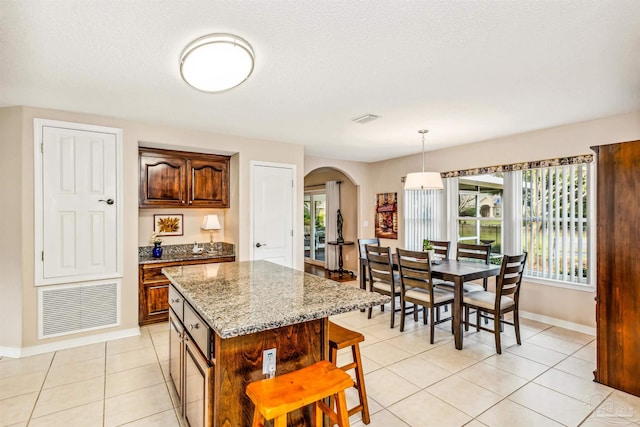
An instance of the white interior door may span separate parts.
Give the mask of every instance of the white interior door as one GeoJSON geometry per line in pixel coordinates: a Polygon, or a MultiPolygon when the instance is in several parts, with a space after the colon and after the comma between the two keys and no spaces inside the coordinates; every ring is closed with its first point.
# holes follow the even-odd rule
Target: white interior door
{"type": "Polygon", "coordinates": [[[40,154],[41,159],[40,182],[35,185],[41,185],[41,211],[37,216],[41,218],[41,244],[42,250],[40,284],[60,283],[120,276],[118,259],[119,237],[118,144],[118,135],[113,132],[101,132],[70,127],[46,123],[36,128],[36,138],[41,137],[40,154]]]}
{"type": "Polygon", "coordinates": [[[253,163],[252,171],[252,260],[266,260],[289,267],[293,267],[293,242],[294,196],[295,192],[294,183],[294,165],[285,165],[253,163]]]}

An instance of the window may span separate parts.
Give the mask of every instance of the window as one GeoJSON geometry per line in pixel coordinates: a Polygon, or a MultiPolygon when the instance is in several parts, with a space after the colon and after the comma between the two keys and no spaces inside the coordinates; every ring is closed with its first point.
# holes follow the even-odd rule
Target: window
{"type": "Polygon", "coordinates": [[[528,252],[526,271],[527,276],[585,284],[589,283],[588,243],[590,203],[587,190],[588,186],[589,164],[579,164],[526,170],[522,172],[522,249],[528,252]]]}
{"type": "Polygon", "coordinates": [[[422,250],[424,239],[440,240],[440,235],[439,229],[441,221],[445,220],[444,216],[440,214],[441,203],[440,190],[412,190],[404,192],[404,217],[405,231],[404,235],[405,243],[404,247],[410,250],[422,250]]]}
{"type": "Polygon", "coordinates": [[[500,254],[524,251],[528,253],[525,277],[582,285],[592,285],[595,278],[593,251],[593,195],[589,192],[594,171],[591,154],[577,157],[528,162],[523,164],[492,167],[492,174],[472,175],[476,170],[448,172],[444,191],[405,191],[405,248],[417,250],[421,249],[423,239],[450,240],[453,248],[456,242],[488,243],[492,245],[492,262],[500,262],[500,254]]]}
{"type": "Polygon", "coordinates": [[[322,192],[307,192],[304,196],[304,241],[305,259],[309,259],[319,261],[324,261],[325,257],[325,221],[326,195],[322,192]]]}
{"type": "Polygon", "coordinates": [[[502,253],[502,211],[503,189],[503,173],[461,177],[458,181],[458,197],[457,216],[458,242],[478,244],[478,243],[491,244],[491,252],[497,254],[502,253]]]}

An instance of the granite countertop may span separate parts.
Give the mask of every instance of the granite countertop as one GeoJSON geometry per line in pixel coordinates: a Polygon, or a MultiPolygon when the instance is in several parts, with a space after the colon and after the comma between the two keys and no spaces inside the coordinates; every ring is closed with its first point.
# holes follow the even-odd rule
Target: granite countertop
{"type": "Polygon", "coordinates": [[[341,313],[382,304],[390,301],[389,297],[285,267],[265,261],[245,261],[238,262],[162,268],[163,273],[221,338],[229,338],[322,318],[341,313]]]}
{"type": "Polygon", "coordinates": [[[207,251],[209,244],[200,245],[198,246],[205,249],[199,254],[192,254],[193,244],[179,245],[162,245],[163,251],[161,258],[156,258],[152,256],[152,252],[153,246],[139,247],[139,264],[145,264],[169,262],[187,261],[192,260],[204,260],[235,256],[235,252],[234,245],[226,242],[215,242],[213,245],[213,254],[207,251]]]}

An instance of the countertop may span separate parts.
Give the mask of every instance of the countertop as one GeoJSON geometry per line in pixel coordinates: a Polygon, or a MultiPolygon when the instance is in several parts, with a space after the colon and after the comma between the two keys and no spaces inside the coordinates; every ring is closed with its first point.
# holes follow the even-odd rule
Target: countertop
{"type": "Polygon", "coordinates": [[[215,242],[213,248],[213,253],[206,252],[210,244],[198,245],[204,250],[199,254],[192,254],[193,245],[189,244],[185,245],[164,245],[162,256],[158,258],[153,257],[151,253],[153,246],[139,247],[139,264],[144,264],[185,261],[194,260],[213,260],[217,258],[231,257],[235,256],[234,245],[223,242],[215,242]]]}
{"type": "Polygon", "coordinates": [[[390,297],[344,284],[265,261],[245,261],[237,262],[162,268],[163,273],[221,338],[229,338],[322,318],[341,313],[382,304],[390,301],[390,297]]]}

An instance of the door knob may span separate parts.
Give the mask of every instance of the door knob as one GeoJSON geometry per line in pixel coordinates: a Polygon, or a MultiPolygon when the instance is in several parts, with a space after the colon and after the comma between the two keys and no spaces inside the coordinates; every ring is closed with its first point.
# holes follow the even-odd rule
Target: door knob
{"type": "Polygon", "coordinates": [[[258,248],[260,248],[262,246],[267,246],[267,244],[256,243],[255,247],[256,246],[258,248]]]}
{"type": "Polygon", "coordinates": [[[105,200],[101,199],[97,201],[101,202],[105,202],[109,205],[113,205],[114,204],[114,200],[110,198],[105,200]]]}

